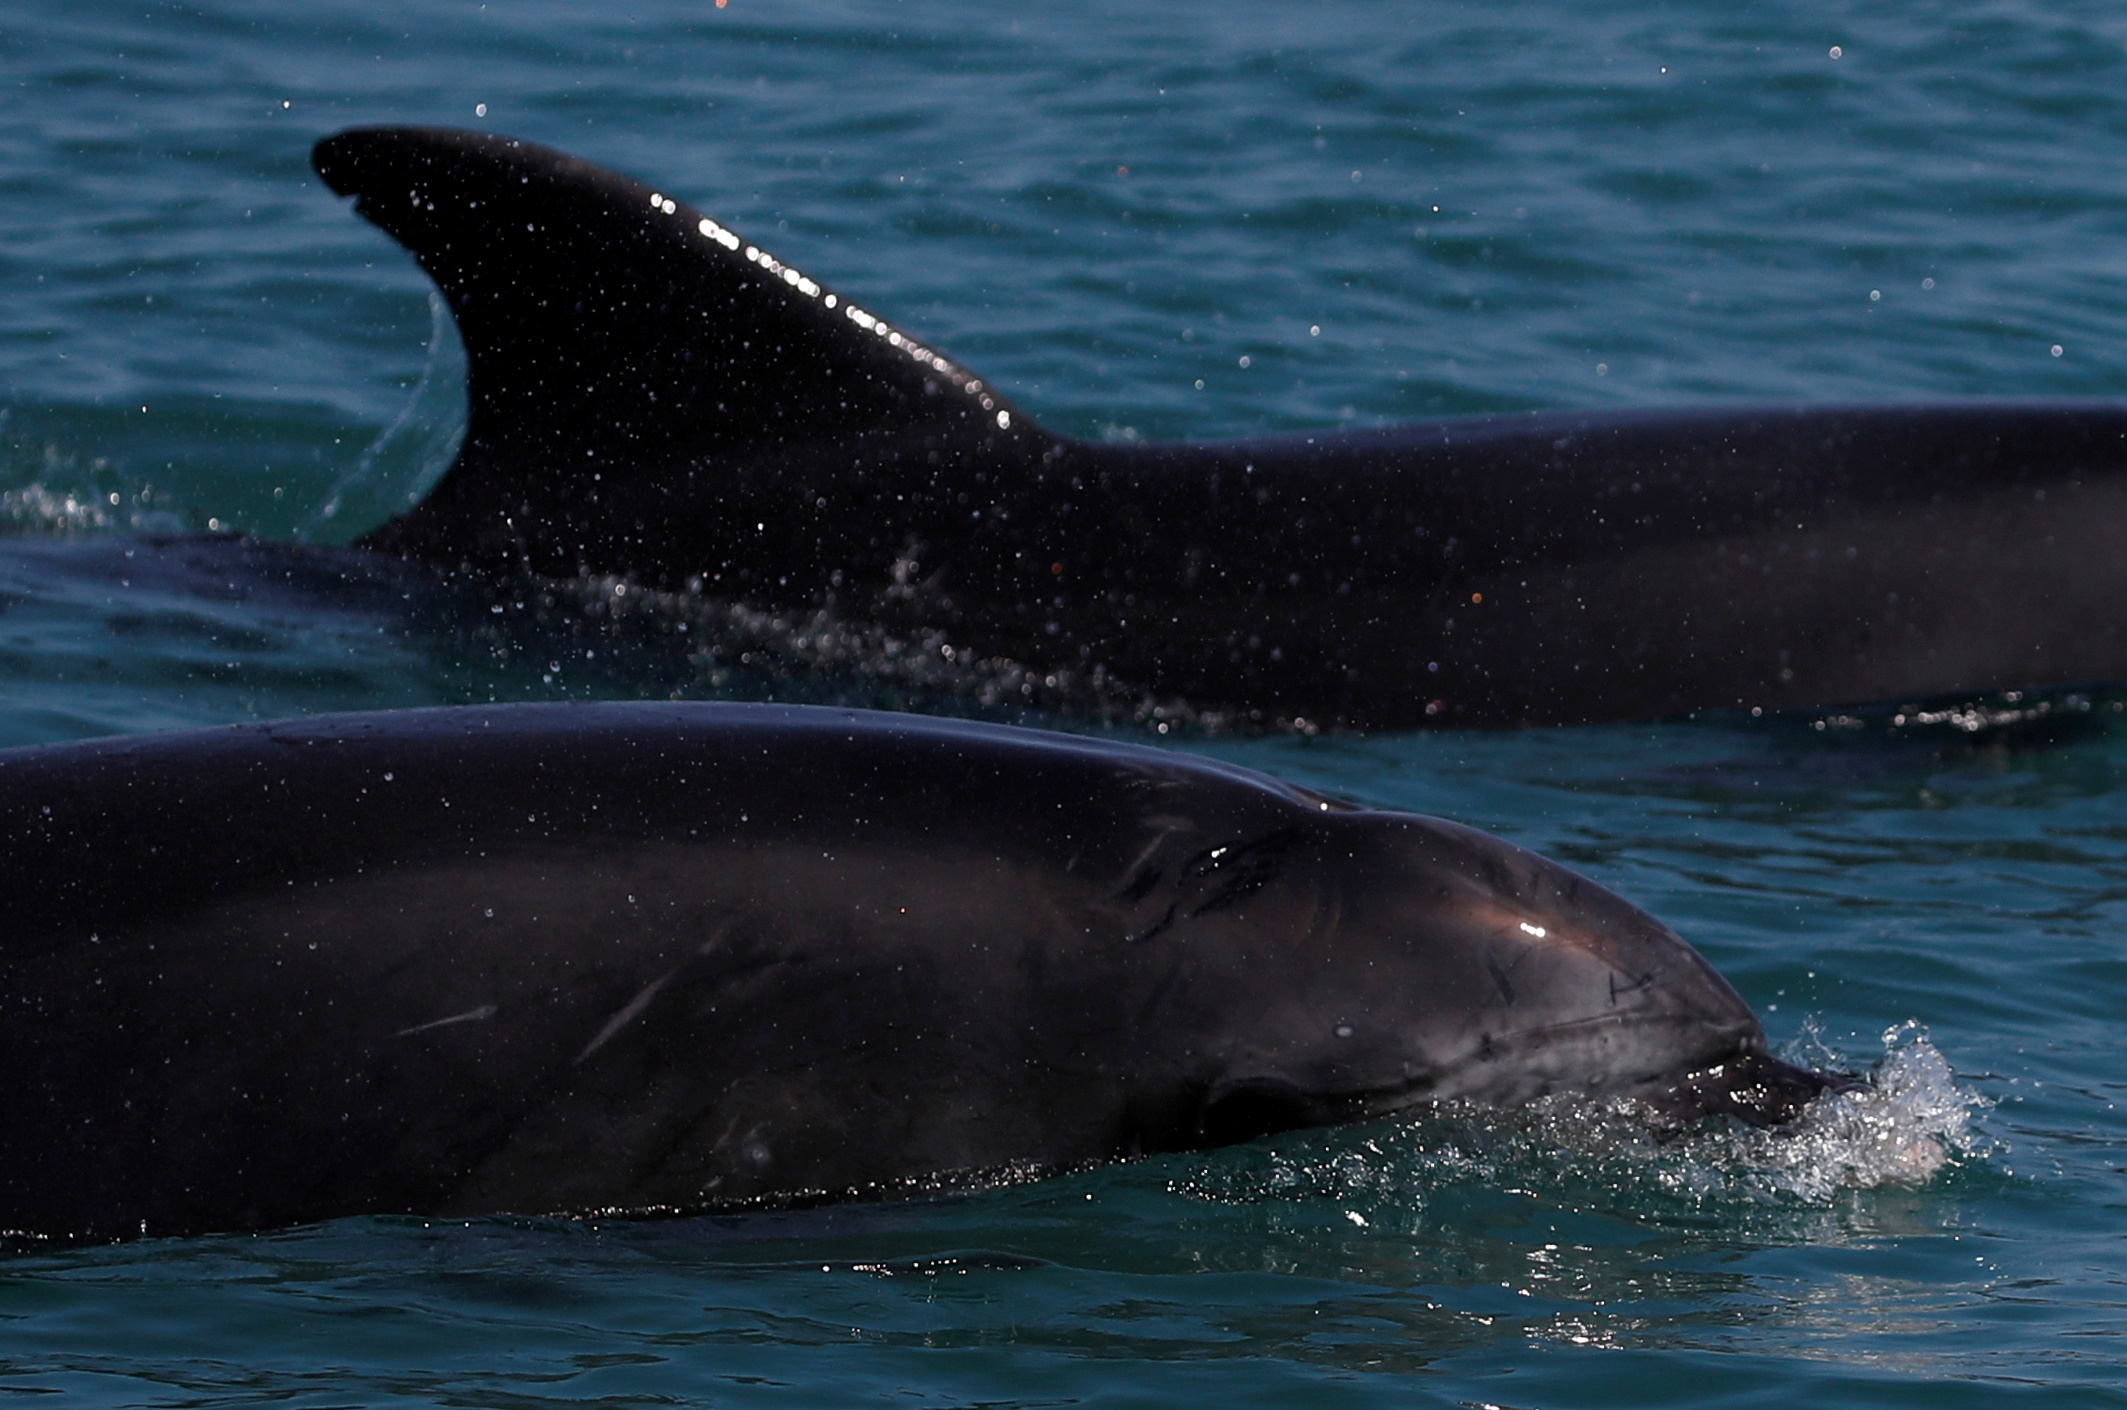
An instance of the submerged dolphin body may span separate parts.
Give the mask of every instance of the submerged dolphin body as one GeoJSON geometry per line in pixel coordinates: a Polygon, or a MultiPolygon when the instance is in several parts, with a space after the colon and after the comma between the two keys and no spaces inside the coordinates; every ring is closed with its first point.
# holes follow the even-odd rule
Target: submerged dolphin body
{"type": "Polygon", "coordinates": [[[788,611],[826,607],[848,618],[930,630],[973,655],[1119,680],[1239,720],[1381,727],[1594,721],[1736,707],[1799,708],[2127,678],[2127,406],[2108,404],[1733,408],[1492,416],[1220,444],[1091,444],[1054,435],[953,360],[667,194],[529,143],[467,132],[397,128],[346,131],[317,144],[316,169],[422,263],[453,308],[468,356],[469,425],[458,462],[427,501],[368,536],[365,545],[436,564],[559,575],[608,572],[788,611]]]}
{"type": "Polygon", "coordinates": [[[1762,1028],[1730,987],[1677,935],[1607,890],[1505,842],[1434,818],[1354,809],[1242,770],[1152,749],[916,717],[772,705],[639,704],[501,706],[363,714],[0,751],[0,870],[9,907],[0,952],[0,1229],[65,1238],[263,1227],[351,1214],[691,1209],[954,1185],[1389,1113],[1441,1097],[1512,1105],[1556,1090],[1633,1096],[1671,1122],[1715,1111],[1778,1122],[1827,1083],[1768,1056],[1762,1028]]]}

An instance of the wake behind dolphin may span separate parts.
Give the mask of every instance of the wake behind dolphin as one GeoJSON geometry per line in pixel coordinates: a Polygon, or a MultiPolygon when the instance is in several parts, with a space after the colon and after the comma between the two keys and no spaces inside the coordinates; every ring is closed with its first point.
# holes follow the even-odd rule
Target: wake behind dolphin
{"type": "Polygon", "coordinates": [[[362,540],[375,549],[481,573],[614,574],[781,611],[817,611],[941,638],[967,656],[1015,661],[1034,673],[1109,678],[1241,723],[1381,727],[1598,721],[1722,708],[1796,709],[2127,678],[2127,409],[2115,404],[1765,407],[1494,416],[1218,444],[1099,445],[1055,435],[949,355],[666,193],[529,143],[469,132],[389,127],[348,131],[319,142],[313,160],[324,179],[419,259],[448,300],[467,348],[469,423],[457,464],[425,502],[362,540]]]}
{"type": "Polygon", "coordinates": [[[917,717],[795,707],[643,703],[405,710],[0,751],[0,889],[9,899],[0,963],[0,1229],[60,1239],[263,1227],[355,1214],[693,1210],[942,1188],[1389,1114],[1448,1097],[1508,1106],[1564,1091],[1627,1098],[1659,1124],[1726,1112],[1757,1124],[1785,1121],[1831,1080],[1775,1060],[1748,1006],[1681,938],[1609,891],[1510,844],[1439,819],[1356,809],[1242,770],[1147,748],[917,717]]]}

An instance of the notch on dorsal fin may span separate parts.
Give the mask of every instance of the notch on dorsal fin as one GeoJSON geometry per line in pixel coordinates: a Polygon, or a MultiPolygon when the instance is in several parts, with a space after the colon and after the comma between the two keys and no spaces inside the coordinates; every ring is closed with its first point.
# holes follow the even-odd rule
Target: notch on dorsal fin
{"type": "Polygon", "coordinates": [[[890,441],[971,453],[1042,435],[1017,409],[955,363],[666,193],[528,142],[471,132],[421,128],[374,128],[343,131],[316,144],[313,164],[327,183],[412,253],[441,289],[456,318],[467,356],[469,424],[457,464],[423,504],[366,537],[364,544],[434,560],[523,561],[548,570],[627,566],[603,561],[592,475],[613,492],[627,476],[689,476],[706,467],[810,457],[829,462],[890,441]]]}

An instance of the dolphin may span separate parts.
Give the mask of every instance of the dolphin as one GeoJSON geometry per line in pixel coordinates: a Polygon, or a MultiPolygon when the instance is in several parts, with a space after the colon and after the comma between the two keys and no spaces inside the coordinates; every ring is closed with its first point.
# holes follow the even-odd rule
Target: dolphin
{"type": "Polygon", "coordinates": [[[56,1240],[253,1229],[352,1215],[693,1211],[946,1189],[1394,1113],[1448,1098],[1508,1106],[1560,1091],[1629,1098],[1662,1130],[1711,1114],[1783,1122],[1832,1080],[1775,1060],[1749,1007],[1677,934],[1611,892],[1513,844],[1437,818],[1361,809],[1221,763],[1140,746],[983,724],[813,707],[659,702],[501,705],[367,713],[0,750],[0,1071],[0,1230],[56,1240]]]}
{"type": "Polygon", "coordinates": [[[1794,710],[2127,679],[2127,405],[2107,403],[1711,407],[1496,415],[1208,444],[1100,444],[1057,435],[939,348],[670,194],[525,141],[470,132],[405,127],[346,130],[315,145],[315,169],[427,270],[453,311],[466,348],[469,421],[457,462],[426,500],[358,541],[376,551],[485,574],[606,575],[740,601],[764,611],[818,612],[936,637],[968,658],[1011,660],[1040,678],[1116,680],[1242,726],[1395,728],[1592,722],[1720,709],[1794,710]]]}

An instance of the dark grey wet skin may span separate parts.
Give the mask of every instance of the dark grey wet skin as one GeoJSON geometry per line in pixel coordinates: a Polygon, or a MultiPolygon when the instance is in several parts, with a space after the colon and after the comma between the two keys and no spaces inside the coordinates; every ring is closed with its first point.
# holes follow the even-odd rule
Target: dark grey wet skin
{"type": "Polygon", "coordinates": [[[780,611],[831,610],[1051,677],[1113,681],[1240,725],[1392,727],[1584,722],[1723,709],[1791,710],[2126,679],[2127,407],[2112,403],[1721,407],[1489,416],[1208,444],[1098,444],[1051,434],[970,369],[667,193],[529,143],[464,131],[383,127],[342,132],[317,144],[316,169],[424,266],[452,306],[468,355],[469,425],[458,463],[426,501],[362,541],[377,550],[477,572],[611,573],[780,611]]]}
{"type": "Polygon", "coordinates": [[[1556,1092],[1632,1096],[1670,1123],[1721,1112],[1759,1123],[1785,1120],[1827,1079],[1776,1063],[1748,1006],[1671,930],[1602,887],[1503,841],[1436,818],[1360,810],[1214,762],[1105,741],[891,715],[771,705],[510,705],[352,715],[0,752],[0,1071],[0,1228],[66,1238],[260,1228],[351,1214],[673,1210],[889,1194],[1235,1141],[1282,1128],[1383,1116],[1446,1097],[1510,1106],[1556,1092]]]}
{"type": "Polygon", "coordinates": [[[1676,1129],[1714,1115],[1732,1116],[1758,1128],[1780,1125],[1795,1119],[1810,1102],[1827,1093],[1856,1092],[1867,1085],[1854,1073],[1822,1072],[1789,1064],[1762,1051],[1752,1051],[1690,1073],[1645,1098],[1646,1107],[1657,1122],[1676,1129]]]}

